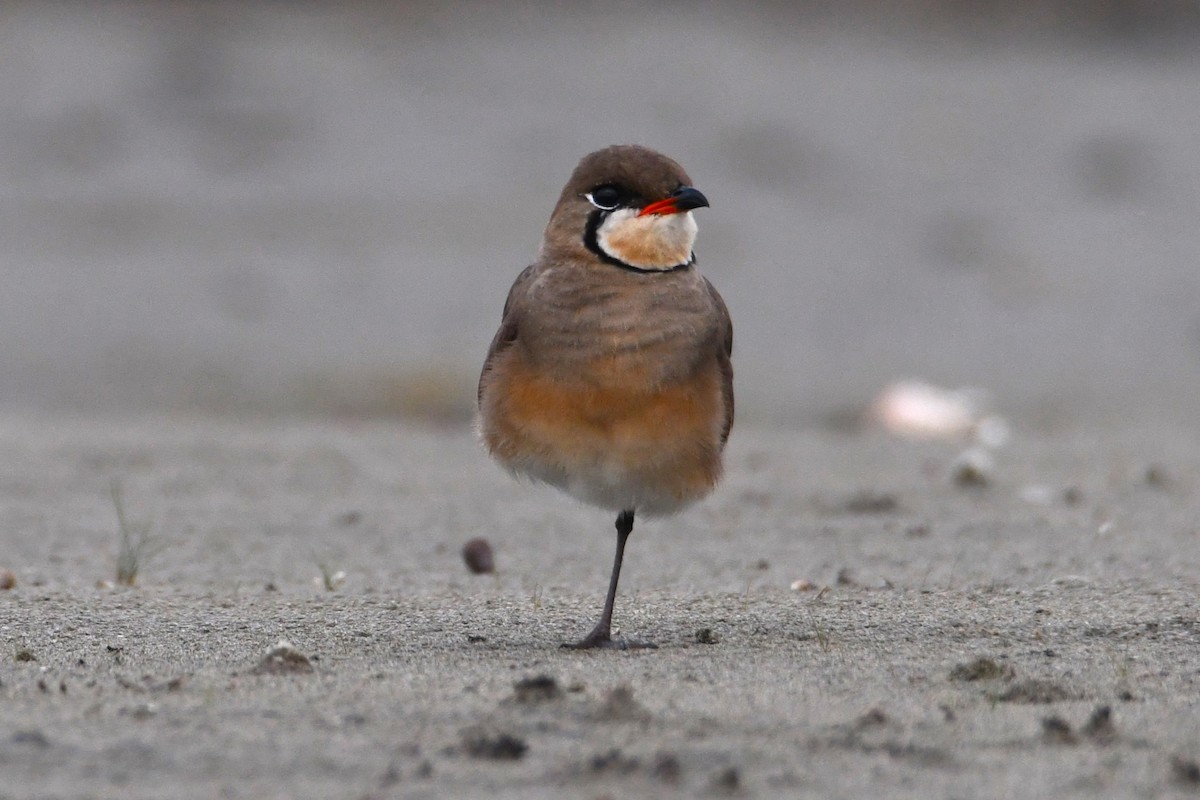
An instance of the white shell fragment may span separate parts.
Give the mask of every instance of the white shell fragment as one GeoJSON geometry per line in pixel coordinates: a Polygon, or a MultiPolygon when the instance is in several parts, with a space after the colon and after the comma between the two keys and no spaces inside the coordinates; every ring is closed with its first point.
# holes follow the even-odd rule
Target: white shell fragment
{"type": "Polygon", "coordinates": [[[870,418],[892,433],[913,438],[958,438],[973,436],[985,447],[998,447],[1007,442],[1010,434],[1008,423],[1001,417],[988,412],[987,392],[976,389],[947,389],[917,380],[901,380],[884,389],[871,406],[870,418]]]}

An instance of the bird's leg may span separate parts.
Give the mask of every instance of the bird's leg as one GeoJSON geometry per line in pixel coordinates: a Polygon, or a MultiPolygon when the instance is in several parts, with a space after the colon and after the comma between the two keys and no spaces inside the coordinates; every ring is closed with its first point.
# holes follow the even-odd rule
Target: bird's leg
{"type": "Polygon", "coordinates": [[[634,510],[624,510],[618,515],[615,525],[617,533],[617,546],[607,595],[601,618],[592,632],[579,642],[563,644],[563,647],[571,649],[585,649],[598,648],[623,649],[656,648],[654,643],[634,642],[623,639],[612,639],[611,634],[611,622],[625,545],[633,528],[634,510]]]}

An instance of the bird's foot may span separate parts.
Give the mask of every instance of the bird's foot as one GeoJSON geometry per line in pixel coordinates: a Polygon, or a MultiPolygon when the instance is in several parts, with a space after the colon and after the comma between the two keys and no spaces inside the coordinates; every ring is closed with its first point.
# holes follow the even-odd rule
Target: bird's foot
{"type": "Polygon", "coordinates": [[[658,649],[658,645],[654,643],[627,639],[623,637],[613,637],[607,633],[594,632],[578,642],[561,644],[561,648],[575,650],[600,649],[627,650],[642,649],[658,649]]]}

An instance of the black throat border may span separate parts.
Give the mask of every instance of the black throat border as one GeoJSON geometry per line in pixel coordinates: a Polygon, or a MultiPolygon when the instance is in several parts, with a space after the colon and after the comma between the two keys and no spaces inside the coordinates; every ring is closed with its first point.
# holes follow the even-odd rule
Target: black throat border
{"type": "Polygon", "coordinates": [[[652,269],[640,268],[626,263],[609,255],[598,244],[598,229],[608,214],[601,210],[595,210],[590,214],[585,228],[584,241],[585,246],[605,263],[630,271],[642,274],[670,273],[685,270],[695,264],[696,260],[694,251],[686,262],[666,269],[652,269]]]}

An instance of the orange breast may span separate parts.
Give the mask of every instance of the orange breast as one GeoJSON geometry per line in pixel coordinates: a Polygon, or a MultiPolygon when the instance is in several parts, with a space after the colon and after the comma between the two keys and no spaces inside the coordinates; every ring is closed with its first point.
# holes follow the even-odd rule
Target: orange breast
{"type": "Polygon", "coordinates": [[[567,382],[534,370],[514,348],[496,370],[485,401],[483,430],[486,444],[497,458],[515,468],[530,461],[572,473],[618,473],[682,500],[707,494],[720,474],[720,431],[723,414],[719,372],[714,362],[683,381],[660,387],[647,384],[644,371],[609,360],[598,360],[567,382]]]}

